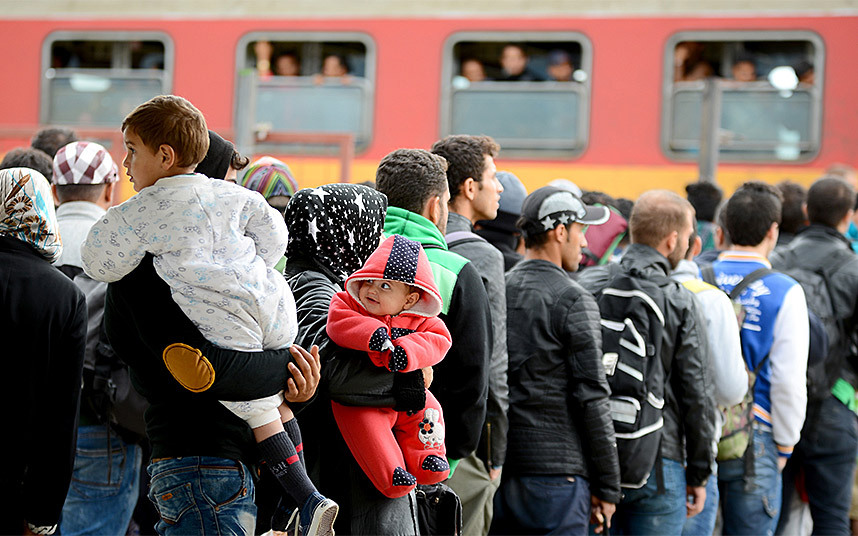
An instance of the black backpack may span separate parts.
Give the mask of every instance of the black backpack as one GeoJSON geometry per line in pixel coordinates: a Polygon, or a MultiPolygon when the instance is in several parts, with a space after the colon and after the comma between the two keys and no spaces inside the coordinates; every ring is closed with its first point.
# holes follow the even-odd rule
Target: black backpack
{"type": "Polygon", "coordinates": [[[635,269],[628,270],[620,265],[611,264],[609,282],[596,295],[601,317],[603,363],[611,390],[610,407],[616,435],[621,473],[621,485],[626,488],[639,488],[645,485],[660,457],[666,377],[669,366],[661,351],[665,325],[664,315],[666,300],[663,288],[674,283],[665,276],[649,277],[635,269]]]}
{"type": "MultiPolygon", "coordinates": [[[[125,441],[131,443],[140,443],[146,438],[144,415],[149,403],[132,387],[128,367],[116,355],[108,341],[103,318],[93,356],[88,355],[84,363],[81,399],[81,404],[87,407],[98,419],[101,424],[108,424],[125,441]]],[[[82,268],[70,265],[62,265],[57,268],[73,281],[80,277],[84,276],[82,268]]]]}
{"type": "Polygon", "coordinates": [[[809,401],[819,401],[828,397],[835,382],[839,378],[851,352],[853,343],[852,331],[848,329],[846,319],[838,318],[830,290],[830,277],[846,264],[855,258],[851,251],[843,251],[834,258],[826,260],[826,265],[813,270],[800,267],[794,249],[788,249],[783,254],[784,266],[790,266],[784,272],[798,282],[804,291],[811,323],[811,348],[808,358],[807,381],[807,395],[809,401]],[[826,347],[814,350],[814,337],[825,337],[826,347]]]}

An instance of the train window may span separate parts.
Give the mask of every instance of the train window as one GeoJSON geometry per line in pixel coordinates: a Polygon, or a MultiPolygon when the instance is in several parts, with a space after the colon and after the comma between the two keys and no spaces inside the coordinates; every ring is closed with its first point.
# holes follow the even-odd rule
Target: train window
{"type": "Polygon", "coordinates": [[[824,46],[818,35],[804,31],[734,32],[684,32],[673,36],[666,47],[665,58],[662,146],[668,155],[679,160],[692,160],[698,157],[703,127],[718,133],[721,161],[789,162],[809,160],[819,151],[824,73],[824,46]],[[715,105],[710,119],[703,117],[706,80],[713,81],[712,99],[715,105]]]}
{"type": "Polygon", "coordinates": [[[365,148],[370,142],[375,68],[374,44],[367,35],[352,33],[268,33],[258,32],[244,36],[239,42],[237,59],[239,71],[236,105],[236,137],[240,144],[246,144],[246,140],[258,139],[270,132],[309,133],[351,133],[358,149],[365,148]]]}
{"type": "Polygon", "coordinates": [[[574,156],[581,153],[586,146],[589,126],[589,99],[592,50],[589,41],[581,34],[569,32],[517,32],[513,34],[496,32],[457,33],[446,42],[442,76],[441,135],[456,134],[488,134],[498,141],[508,156],[574,156]]]}
{"type": "Polygon", "coordinates": [[[43,79],[40,118],[42,123],[63,124],[82,126],[117,126],[134,107],[159,94],[170,93],[171,88],[173,53],[172,43],[166,35],[154,32],[56,32],[48,37],[43,48],[43,79]]]}

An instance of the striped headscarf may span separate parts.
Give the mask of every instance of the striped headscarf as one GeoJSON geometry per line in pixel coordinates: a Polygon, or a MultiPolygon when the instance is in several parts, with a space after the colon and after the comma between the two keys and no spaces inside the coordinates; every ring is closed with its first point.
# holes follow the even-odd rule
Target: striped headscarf
{"type": "Polygon", "coordinates": [[[47,260],[52,263],[60,257],[62,246],[49,182],[40,172],[27,168],[11,168],[0,170],[0,236],[9,236],[26,242],[32,246],[47,260]]]}
{"type": "Polygon", "coordinates": [[[272,157],[265,156],[250,164],[238,182],[241,186],[260,193],[267,199],[276,196],[292,197],[298,189],[298,185],[289,168],[285,163],[272,157]]]}

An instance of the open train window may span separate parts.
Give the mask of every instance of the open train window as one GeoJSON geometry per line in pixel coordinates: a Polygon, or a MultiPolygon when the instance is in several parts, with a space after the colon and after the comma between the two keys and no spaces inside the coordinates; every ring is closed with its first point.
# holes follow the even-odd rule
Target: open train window
{"type": "Polygon", "coordinates": [[[720,160],[730,162],[798,162],[810,160],[819,151],[824,77],[824,46],[818,34],[805,31],[731,31],[727,32],[682,32],[671,37],[666,46],[663,101],[662,145],[667,155],[678,160],[692,160],[698,157],[703,127],[717,132],[720,160]],[[712,96],[715,107],[704,106],[704,94],[712,96]],[[707,80],[713,81],[713,91],[705,92],[707,80]],[[704,119],[704,109],[713,111],[704,119]]]}
{"type": "Polygon", "coordinates": [[[168,36],[155,32],[55,32],[46,39],[42,52],[43,78],[42,82],[40,119],[42,123],[98,127],[117,127],[128,113],[141,103],[159,94],[171,93],[173,46],[168,36]]]}
{"type": "Polygon", "coordinates": [[[238,44],[237,62],[239,75],[235,108],[236,138],[240,146],[254,145],[268,133],[352,134],[358,150],[368,146],[371,136],[375,71],[375,49],[373,41],[366,34],[319,32],[293,33],[254,32],[243,37],[238,44]]]}
{"type": "Polygon", "coordinates": [[[499,143],[506,155],[526,157],[576,156],[586,148],[589,126],[590,75],[592,67],[592,48],[585,36],[572,32],[468,32],[454,34],[445,44],[442,78],[441,135],[458,134],[489,134],[499,143]]]}

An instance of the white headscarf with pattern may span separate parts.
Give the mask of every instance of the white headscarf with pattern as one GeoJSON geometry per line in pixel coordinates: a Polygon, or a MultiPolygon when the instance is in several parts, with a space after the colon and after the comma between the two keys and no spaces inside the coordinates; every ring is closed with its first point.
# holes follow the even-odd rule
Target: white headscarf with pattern
{"type": "Polygon", "coordinates": [[[27,168],[0,169],[0,236],[9,236],[23,241],[31,245],[47,260],[52,263],[59,258],[62,248],[50,185],[47,179],[37,171],[27,168]]]}

